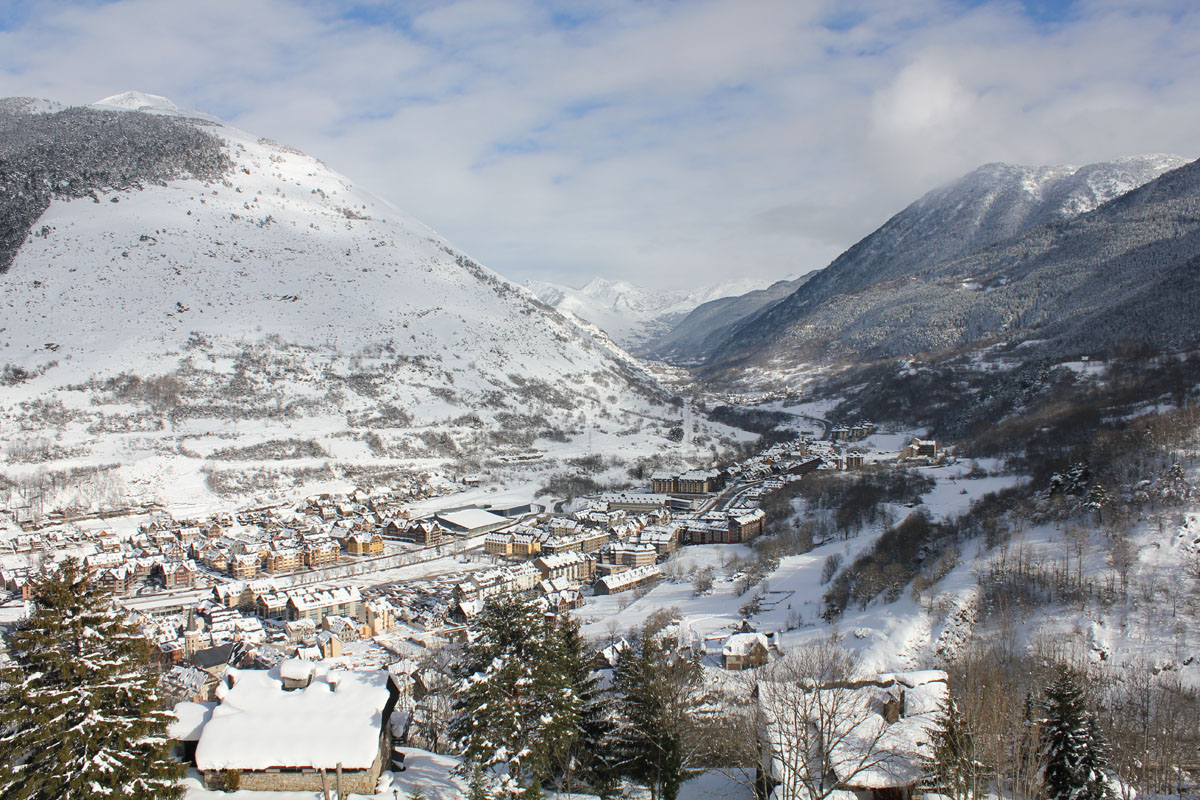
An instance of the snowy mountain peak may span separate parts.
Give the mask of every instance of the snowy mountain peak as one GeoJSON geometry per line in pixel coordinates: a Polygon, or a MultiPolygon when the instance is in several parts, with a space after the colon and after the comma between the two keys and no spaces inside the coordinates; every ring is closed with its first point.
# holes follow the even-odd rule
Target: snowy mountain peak
{"type": "Polygon", "coordinates": [[[917,208],[934,207],[941,212],[953,205],[957,211],[973,205],[976,211],[1005,217],[1024,216],[1032,212],[1038,222],[1047,222],[1056,217],[1072,217],[1089,211],[1157,177],[1164,172],[1183,166],[1188,160],[1177,155],[1156,153],[1123,157],[1082,166],[1068,165],[1028,166],[997,162],[985,164],[952,183],[930,192],[913,205],[917,208]]]}
{"type": "Polygon", "coordinates": [[[546,282],[530,281],[525,285],[544,303],[600,327],[619,344],[636,352],[648,352],[655,341],[699,305],[720,298],[739,295],[765,287],[770,281],[750,278],[734,280],[689,290],[666,290],[641,287],[625,281],[594,277],[578,289],[546,282]]]}
{"type": "Polygon", "coordinates": [[[158,95],[136,91],[127,91],[99,100],[92,104],[95,107],[119,108],[124,110],[139,111],[153,111],[161,113],[178,113],[182,110],[168,98],[158,95]]]}

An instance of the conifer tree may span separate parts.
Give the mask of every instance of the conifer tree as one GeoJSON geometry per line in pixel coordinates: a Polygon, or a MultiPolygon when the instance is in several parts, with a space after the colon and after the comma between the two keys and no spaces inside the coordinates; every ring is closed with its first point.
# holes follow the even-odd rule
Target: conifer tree
{"type": "Polygon", "coordinates": [[[938,716],[931,736],[932,756],[929,766],[933,784],[939,792],[957,800],[968,800],[974,796],[978,787],[979,767],[975,757],[974,740],[966,719],[951,695],[944,710],[938,716]]]}
{"type": "Polygon", "coordinates": [[[471,624],[476,637],[466,648],[455,673],[460,682],[451,729],[460,744],[467,765],[502,768],[505,775],[500,788],[506,793],[537,796],[578,735],[581,703],[564,664],[564,647],[562,634],[547,622],[540,608],[519,595],[490,598],[471,624]]]}
{"type": "Polygon", "coordinates": [[[694,715],[698,703],[703,674],[698,660],[675,653],[662,639],[657,630],[647,628],[633,635],[629,646],[620,656],[614,676],[614,685],[617,695],[618,722],[613,738],[623,775],[650,787],[652,800],[675,800],[683,784],[696,774],[695,765],[704,748],[696,735],[694,715]]]}
{"type": "Polygon", "coordinates": [[[0,674],[0,797],[30,800],[86,800],[115,797],[131,800],[167,800],[182,796],[183,765],[171,758],[166,729],[172,715],[161,710],[156,678],[150,667],[149,643],[119,617],[109,600],[76,559],[69,559],[34,585],[35,610],[7,639],[12,662],[0,674]]]}
{"type": "Polygon", "coordinates": [[[579,734],[565,755],[565,761],[555,767],[560,786],[570,792],[576,780],[582,783],[599,795],[615,780],[615,767],[608,746],[613,727],[610,698],[600,687],[598,676],[593,667],[595,651],[582,635],[577,619],[569,618],[560,621],[559,626],[563,652],[562,669],[579,700],[579,734]]]}
{"type": "Polygon", "coordinates": [[[1107,800],[1110,794],[1104,772],[1107,767],[1107,748],[1100,733],[1094,717],[1086,706],[1083,689],[1070,669],[1063,669],[1054,683],[1047,691],[1044,707],[1046,713],[1042,746],[1044,762],[1043,780],[1045,793],[1049,800],[1107,800]]]}

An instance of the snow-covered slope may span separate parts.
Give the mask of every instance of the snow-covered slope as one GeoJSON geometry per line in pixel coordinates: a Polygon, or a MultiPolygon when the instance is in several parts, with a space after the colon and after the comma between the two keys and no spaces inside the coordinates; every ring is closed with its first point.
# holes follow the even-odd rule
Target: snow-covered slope
{"type": "Polygon", "coordinates": [[[653,343],[698,306],[722,298],[744,294],[764,287],[769,282],[751,278],[736,279],[709,286],[687,290],[660,290],[644,288],[627,282],[608,280],[596,277],[579,289],[540,281],[529,281],[525,284],[545,303],[595,325],[607,333],[614,341],[636,353],[645,352],[653,347],[653,343]]]}
{"type": "MultiPolygon", "coordinates": [[[[232,161],[223,178],[206,182],[189,177],[49,204],[0,280],[0,364],[5,364],[0,397],[4,443],[10,453],[26,453],[35,439],[41,463],[129,465],[151,456],[159,459],[140,478],[146,497],[163,498],[182,457],[193,480],[201,469],[210,487],[224,488],[222,464],[283,458],[289,468],[329,471],[326,461],[453,460],[460,470],[484,466],[488,458],[538,450],[538,440],[569,444],[577,436],[638,430],[642,449],[679,423],[679,412],[662,402],[666,395],[629,355],[463,255],[430,229],[304,154],[197,114],[184,116],[219,139],[232,161]]],[[[101,108],[180,114],[167,99],[131,93],[103,100],[101,108]]],[[[75,125],[92,124],[76,110],[75,125]]]]}
{"type": "MultiPolygon", "coordinates": [[[[872,291],[887,298],[895,281],[920,282],[940,267],[1050,224],[1070,222],[1188,162],[1175,155],[1154,154],[1129,157],[1082,167],[1068,166],[1025,167],[998,163],[985,165],[917,200],[800,285],[791,295],[709,335],[695,350],[681,356],[731,361],[757,355],[784,339],[814,350],[809,344],[818,339],[816,350],[824,346],[823,337],[840,329],[841,321],[810,321],[812,315],[826,311],[832,301],[870,307],[870,301],[858,301],[872,291]]],[[[863,324],[881,330],[885,328],[877,319],[864,317],[863,324]]],[[[946,287],[929,285],[929,293],[946,294],[946,287]]],[[[959,284],[951,282],[949,291],[956,291],[959,284]]],[[[808,351],[799,360],[814,356],[808,351]]],[[[796,361],[797,352],[786,357],[796,361]]]]}

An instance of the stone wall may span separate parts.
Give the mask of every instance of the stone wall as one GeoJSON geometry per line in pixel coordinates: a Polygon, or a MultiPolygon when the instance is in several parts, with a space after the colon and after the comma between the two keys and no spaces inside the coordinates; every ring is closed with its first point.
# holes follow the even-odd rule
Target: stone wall
{"type": "MultiPolygon", "coordinates": [[[[308,768],[298,771],[253,771],[245,770],[241,772],[239,789],[254,791],[310,791],[320,793],[323,787],[321,771],[308,768]]],[[[382,769],[385,749],[390,749],[390,736],[381,736],[381,745],[375,756],[374,762],[369,769],[342,770],[342,790],[346,793],[374,795],[382,769]]],[[[202,773],[205,789],[220,791],[223,785],[224,770],[211,770],[202,773]]],[[[326,769],[328,786],[332,793],[337,787],[336,769],[326,769]]]]}

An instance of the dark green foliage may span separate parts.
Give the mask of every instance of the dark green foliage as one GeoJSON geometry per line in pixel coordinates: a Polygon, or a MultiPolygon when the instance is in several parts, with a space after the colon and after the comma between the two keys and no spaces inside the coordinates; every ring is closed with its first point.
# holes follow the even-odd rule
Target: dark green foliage
{"type": "Polygon", "coordinates": [[[798,483],[791,485],[805,501],[809,510],[827,510],[831,512],[835,527],[844,537],[860,531],[864,525],[878,521],[884,503],[909,503],[917,500],[936,485],[932,479],[915,471],[896,468],[885,468],[860,471],[849,474],[830,471],[813,473],[798,483]]]}
{"type": "Polygon", "coordinates": [[[468,774],[468,780],[466,796],[467,800],[490,800],[491,793],[487,777],[479,765],[474,763],[469,767],[468,774]]]}
{"type": "Polygon", "coordinates": [[[558,630],[562,645],[562,668],[568,684],[574,691],[579,700],[578,735],[553,768],[556,786],[569,793],[581,786],[588,788],[592,793],[604,796],[604,789],[613,785],[617,776],[615,761],[607,745],[615,725],[610,710],[610,697],[600,688],[598,675],[593,669],[594,649],[581,634],[578,621],[571,618],[560,620],[558,630]]]}
{"type": "Polygon", "coordinates": [[[583,705],[573,681],[579,669],[562,630],[551,625],[537,606],[524,597],[513,595],[490,598],[471,624],[476,638],[466,647],[454,675],[461,682],[450,729],[464,756],[464,769],[497,767],[505,771],[506,790],[537,797],[541,786],[552,780],[578,738],[583,705]]]}
{"type": "Polygon", "coordinates": [[[697,732],[694,714],[699,701],[703,675],[699,661],[674,652],[656,629],[648,628],[634,634],[627,649],[620,656],[614,677],[618,723],[612,737],[613,747],[623,775],[649,787],[653,800],[675,800],[683,783],[695,775],[695,768],[703,750],[703,742],[697,732]]]}
{"type": "Polygon", "coordinates": [[[8,646],[13,662],[0,676],[0,796],[30,800],[79,800],[116,796],[137,800],[165,800],[182,797],[182,765],[172,759],[165,731],[171,716],[161,709],[147,641],[121,621],[100,588],[92,584],[78,560],[67,559],[55,574],[42,578],[35,586],[36,611],[9,636],[8,646]]]}
{"type": "Polygon", "coordinates": [[[1042,731],[1043,778],[1045,794],[1049,800],[1108,800],[1111,794],[1104,773],[1107,767],[1108,749],[1093,715],[1088,708],[1078,679],[1069,669],[1063,668],[1047,692],[1043,706],[1046,718],[1042,731]]]}

